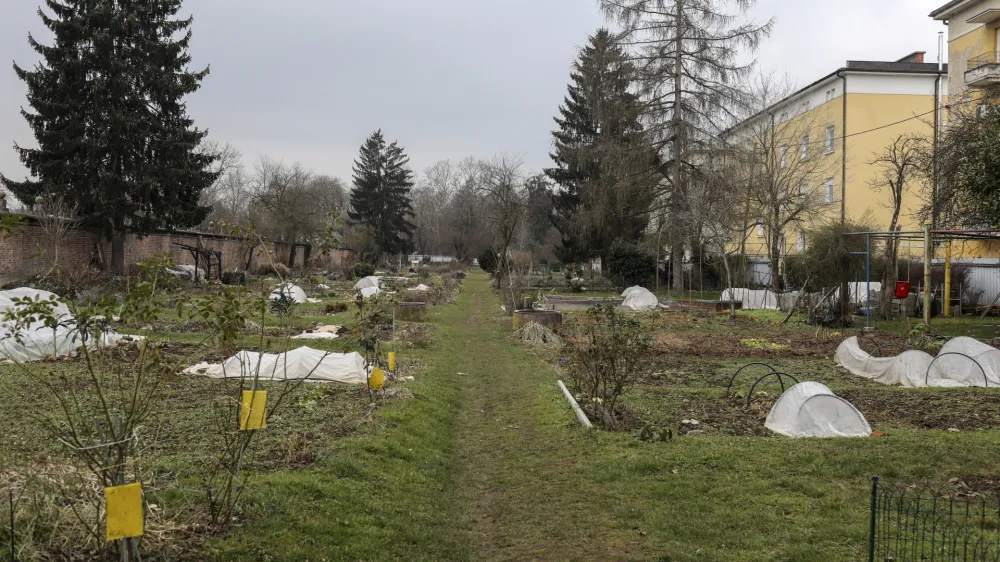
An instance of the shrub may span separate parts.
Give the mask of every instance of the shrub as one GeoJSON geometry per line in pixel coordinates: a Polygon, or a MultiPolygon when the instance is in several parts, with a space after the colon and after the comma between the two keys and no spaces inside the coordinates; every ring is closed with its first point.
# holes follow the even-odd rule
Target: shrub
{"type": "Polygon", "coordinates": [[[613,281],[618,287],[623,288],[638,285],[648,285],[655,273],[655,257],[647,251],[632,243],[619,239],[612,244],[608,254],[608,270],[613,281]]]}
{"type": "Polygon", "coordinates": [[[276,262],[273,263],[269,262],[259,265],[255,271],[259,275],[275,275],[282,279],[285,279],[291,276],[291,270],[286,265],[276,262]]]}
{"type": "Polygon", "coordinates": [[[348,310],[348,305],[344,302],[338,302],[334,303],[330,303],[326,304],[324,309],[326,314],[333,314],[345,312],[348,310]]]}
{"type": "Polygon", "coordinates": [[[283,291],[278,294],[278,296],[271,299],[271,312],[278,316],[290,316],[292,313],[296,304],[297,304],[293,296],[289,292],[283,291]]]}
{"type": "Polygon", "coordinates": [[[478,262],[481,268],[487,273],[492,274],[496,272],[499,263],[497,252],[492,248],[487,248],[478,256],[478,262]]]}
{"type": "Polygon", "coordinates": [[[618,425],[616,419],[618,399],[630,389],[646,371],[651,338],[636,319],[620,312],[611,304],[599,304],[587,310],[587,321],[582,339],[567,343],[565,351],[570,360],[570,379],[576,390],[584,395],[582,407],[596,420],[607,429],[615,429],[618,425]]]}
{"type": "Polygon", "coordinates": [[[376,267],[372,264],[363,262],[358,262],[360,263],[355,264],[353,270],[354,275],[360,278],[362,278],[374,275],[376,267]]]}

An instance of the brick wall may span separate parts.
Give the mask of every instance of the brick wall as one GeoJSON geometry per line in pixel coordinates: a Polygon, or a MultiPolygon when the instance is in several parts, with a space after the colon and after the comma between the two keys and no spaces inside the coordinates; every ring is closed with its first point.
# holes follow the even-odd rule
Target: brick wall
{"type": "MultiPolygon", "coordinates": [[[[153,234],[141,239],[129,235],[125,243],[125,262],[127,266],[141,262],[160,254],[171,254],[177,264],[194,264],[194,258],[188,250],[175,246],[175,242],[197,247],[200,238],[203,248],[221,251],[224,270],[230,270],[244,266],[246,257],[245,247],[240,239],[210,233],[176,232],[153,234]]],[[[0,275],[7,277],[26,276],[44,271],[50,268],[56,254],[51,239],[37,222],[30,219],[17,227],[15,235],[5,240],[0,240],[0,275]]],[[[74,230],[68,234],[58,250],[58,265],[65,267],[84,267],[98,262],[98,254],[102,254],[105,264],[110,260],[111,244],[101,234],[85,230],[74,230]]],[[[287,264],[292,245],[284,243],[274,243],[267,248],[274,253],[274,261],[287,264]]],[[[262,253],[263,248],[257,248],[251,260],[251,268],[268,260],[262,253]]],[[[301,245],[296,248],[295,267],[302,267],[305,250],[301,245]]]]}

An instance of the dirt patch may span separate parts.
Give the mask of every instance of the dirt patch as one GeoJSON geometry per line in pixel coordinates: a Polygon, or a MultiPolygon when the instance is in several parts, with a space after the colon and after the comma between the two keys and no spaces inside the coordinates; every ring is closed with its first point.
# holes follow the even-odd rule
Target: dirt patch
{"type": "Polygon", "coordinates": [[[997,405],[999,393],[975,389],[952,389],[944,392],[844,389],[837,394],[850,402],[861,411],[872,426],[907,427],[944,430],[957,429],[961,431],[994,429],[1000,427],[1000,409],[997,405]]]}
{"type": "Polygon", "coordinates": [[[742,332],[711,334],[669,334],[657,336],[652,347],[657,353],[678,354],[704,358],[748,357],[759,358],[827,358],[833,355],[842,338],[817,335],[808,332],[788,331],[773,333],[764,330],[755,332],[742,332]],[[755,342],[759,345],[747,345],[744,340],[755,342]],[[769,342],[772,346],[758,344],[763,340],[769,342]]]}

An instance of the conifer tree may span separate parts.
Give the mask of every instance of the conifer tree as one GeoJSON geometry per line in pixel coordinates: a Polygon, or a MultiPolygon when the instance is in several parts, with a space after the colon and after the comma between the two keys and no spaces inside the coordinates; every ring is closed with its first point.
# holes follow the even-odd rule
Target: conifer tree
{"type": "Polygon", "coordinates": [[[201,192],[217,178],[209,168],[216,156],[197,150],[206,132],[195,128],[182,98],[198,89],[208,70],[188,71],[191,18],[177,19],[182,0],[45,0],[51,15],[39,8],[39,16],[55,38],[51,45],[43,45],[29,35],[29,43],[42,59],[31,70],[14,65],[15,74],[27,85],[30,110],[21,110],[36,138],[38,148],[14,147],[33,178],[18,182],[0,175],[0,181],[21,200],[32,204],[39,197],[53,197],[77,208],[84,223],[100,230],[112,241],[111,270],[124,273],[124,242],[126,232],[142,236],[156,230],[192,226],[201,222],[209,210],[198,204],[201,192]]]}
{"type": "Polygon", "coordinates": [[[658,154],[648,141],[639,119],[641,107],[632,88],[635,69],[608,30],[602,29],[592,36],[574,64],[567,95],[555,119],[558,129],[553,132],[554,149],[550,156],[556,166],[544,171],[559,187],[553,193],[553,222],[561,234],[561,247],[556,251],[563,262],[577,262],[592,257],[605,256],[616,238],[636,242],[649,224],[649,210],[656,193],[658,154]]]}
{"type": "Polygon", "coordinates": [[[622,39],[639,71],[636,87],[643,101],[643,115],[656,148],[669,158],[658,168],[670,188],[661,195],[669,214],[668,237],[672,240],[671,251],[674,291],[683,289],[684,241],[697,238],[698,233],[689,230],[691,200],[699,196],[691,187],[702,171],[719,133],[746,113],[748,98],[742,83],[754,67],[753,54],[772,29],[773,19],[760,25],[744,20],[757,0],[598,0],[604,13],[620,26],[622,39]]]}
{"type": "Polygon", "coordinates": [[[410,196],[410,192],[414,184],[412,171],[407,166],[409,159],[396,141],[387,144],[380,129],[370,136],[361,147],[359,157],[354,163],[353,172],[354,186],[351,192],[351,209],[349,213],[350,220],[371,228],[379,254],[394,254],[410,251],[415,225],[408,220],[414,216],[410,196]]]}

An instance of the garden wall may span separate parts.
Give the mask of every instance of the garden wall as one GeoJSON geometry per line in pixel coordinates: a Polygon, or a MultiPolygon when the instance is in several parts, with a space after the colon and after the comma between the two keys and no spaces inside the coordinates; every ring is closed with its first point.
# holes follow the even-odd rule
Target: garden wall
{"type": "MultiPolygon", "coordinates": [[[[58,254],[58,264],[63,267],[74,268],[106,263],[110,260],[111,243],[98,233],[81,229],[74,230],[67,234],[57,253],[50,237],[37,222],[29,217],[26,221],[16,227],[15,234],[4,240],[0,240],[0,277],[15,278],[30,275],[48,270],[58,254]]],[[[186,231],[171,233],[156,233],[140,239],[130,235],[125,241],[125,262],[127,266],[148,260],[153,256],[170,253],[177,264],[194,264],[194,258],[188,250],[174,246],[175,242],[197,247],[200,238],[203,248],[221,251],[224,270],[230,270],[245,265],[246,248],[241,239],[217,234],[186,231]]],[[[294,245],[294,263],[288,263],[293,251],[293,244],[279,243],[270,244],[269,249],[274,252],[274,260],[295,267],[301,267],[308,252],[307,245],[294,245]]],[[[267,260],[258,248],[251,260],[251,268],[267,260]]]]}

